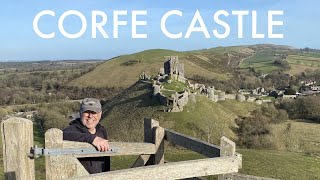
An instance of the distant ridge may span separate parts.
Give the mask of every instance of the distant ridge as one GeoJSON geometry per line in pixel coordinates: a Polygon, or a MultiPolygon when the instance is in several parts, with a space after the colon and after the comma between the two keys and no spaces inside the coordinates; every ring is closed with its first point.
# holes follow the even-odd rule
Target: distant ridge
{"type": "Polygon", "coordinates": [[[94,70],[72,81],[68,85],[72,86],[89,87],[87,86],[100,87],[115,87],[126,88],[133,84],[138,78],[141,73],[144,72],[149,75],[156,75],[165,60],[165,56],[179,56],[180,63],[184,63],[186,71],[186,77],[190,78],[195,75],[204,77],[208,79],[223,80],[228,80],[232,75],[233,69],[237,67],[242,59],[252,56],[256,51],[260,51],[266,49],[280,49],[289,50],[293,48],[289,46],[266,44],[260,44],[256,45],[248,45],[240,46],[220,47],[190,51],[182,51],[184,52],[162,49],[151,49],[132,54],[115,57],[106,61],[98,66],[94,70]]]}

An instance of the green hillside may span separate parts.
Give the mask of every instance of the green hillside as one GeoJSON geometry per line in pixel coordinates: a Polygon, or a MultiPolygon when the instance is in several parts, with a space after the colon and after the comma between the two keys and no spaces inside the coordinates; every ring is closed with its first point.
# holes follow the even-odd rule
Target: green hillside
{"type": "Polygon", "coordinates": [[[295,75],[299,74],[303,72],[307,69],[311,70],[320,69],[320,53],[310,52],[301,52],[297,50],[281,48],[268,48],[270,49],[265,49],[258,51],[250,57],[244,59],[239,65],[240,68],[249,68],[249,67],[253,68],[257,71],[260,71],[264,73],[272,73],[270,72],[281,70],[281,67],[277,66],[274,62],[283,58],[283,60],[289,63],[290,67],[287,71],[286,69],[285,72],[291,75],[295,75]]]}
{"type": "MultiPolygon", "coordinates": [[[[144,72],[148,75],[156,76],[165,61],[165,56],[179,56],[179,61],[185,65],[185,76],[190,79],[195,76],[205,78],[206,80],[225,81],[229,80],[235,76],[235,70],[237,67],[244,68],[252,67],[259,71],[268,73],[280,69],[272,63],[279,57],[276,55],[292,55],[297,54],[297,50],[291,47],[285,46],[266,44],[260,44],[258,45],[219,47],[207,49],[188,51],[176,51],[161,49],[153,49],[127,55],[123,55],[106,61],[88,73],[68,83],[68,86],[89,87],[87,86],[98,87],[111,87],[126,88],[132,85],[138,78],[141,73],[144,72]]],[[[317,64],[313,64],[313,66],[317,66],[317,64]]],[[[318,58],[316,56],[312,58],[318,58]]]]}
{"type": "Polygon", "coordinates": [[[101,87],[122,87],[127,88],[132,84],[138,79],[140,74],[144,71],[148,74],[155,74],[159,69],[162,65],[164,61],[164,56],[176,55],[180,55],[179,52],[167,50],[162,50],[150,50],[137,53],[129,55],[124,55],[107,61],[103,63],[98,66],[92,71],[77,79],[69,83],[70,86],[77,86],[84,87],[88,86],[101,87]]]}
{"type": "Polygon", "coordinates": [[[278,57],[273,55],[278,52],[274,50],[264,50],[258,52],[252,56],[246,59],[241,63],[239,67],[242,68],[246,68],[251,67],[255,69],[255,70],[259,70],[262,72],[269,73],[271,72],[279,69],[280,68],[274,65],[273,64],[273,63],[277,58],[278,57]]]}
{"type": "Polygon", "coordinates": [[[251,111],[257,107],[254,103],[243,102],[241,103],[234,100],[228,100],[216,103],[203,96],[197,97],[196,103],[190,103],[185,107],[183,112],[173,113],[164,112],[164,107],[158,103],[158,100],[152,98],[151,93],[150,84],[146,83],[137,82],[125,91],[121,93],[103,106],[104,110],[103,118],[102,122],[108,127],[112,138],[124,141],[141,141],[143,138],[143,119],[146,117],[155,119],[160,121],[161,125],[167,128],[172,129],[185,134],[198,137],[204,140],[212,142],[218,142],[221,136],[224,135],[236,140],[236,136],[231,129],[231,128],[236,126],[233,120],[238,116],[246,116],[251,111]],[[207,130],[206,128],[210,126],[207,130]]]}
{"type": "MultiPolygon", "coordinates": [[[[159,121],[161,126],[215,144],[219,144],[219,138],[223,135],[237,141],[237,136],[232,129],[237,128],[234,119],[238,116],[248,116],[250,112],[258,107],[255,103],[241,102],[230,100],[215,103],[202,96],[196,97],[196,103],[189,102],[184,108],[184,112],[174,113],[169,113],[163,112],[163,107],[157,103],[157,101],[151,98],[151,88],[150,84],[137,82],[120,94],[104,105],[103,123],[108,129],[112,139],[118,141],[143,141],[143,119],[146,117],[155,119],[159,121]]],[[[275,142],[277,150],[265,150],[241,149],[237,151],[243,154],[243,167],[239,172],[246,174],[283,179],[320,179],[319,156],[320,140],[317,136],[319,133],[319,124],[289,120],[284,123],[272,125],[271,134],[272,141],[275,142]]],[[[170,147],[166,147],[165,157],[169,162],[202,158],[204,158],[198,154],[188,151],[174,149],[170,147]]],[[[118,157],[114,159],[115,165],[114,169],[128,168],[135,159],[135,157],[118,157]]]]}
{"type": "Polygon", "coordinates": [[[218,48],[185,52],[179,52],[170,50],[156,49],[143,51],[133,54],[120,56],[107,61],[99,65],[95,69],[79,78],[74,80],[67,85],[72,86],[76,86],[85,87],[89,86],[100,87],[119,87],[126,88],[135,82],[143,71],[150,75],[156,75],[165,61],[165,56],[179,56],[179,61],[185,65],[185,76],[189,78],[195,75],[204,77],[208,79],[227,80],[232,76],[232,68],[237,66],[241,59],[249,56],[255,51],[247,47],[226,47],[224,48],[220,47],[218,48]]]}
{"type": "Polygon", "coordinates": [[[144,72],[148,75],[156,76],[165,61],[165,56],[179,56],[179,61],[185,64],[186,77],[192,77],[193,75],[197,75],[205,77],[212,79],[225,80],[229,78],[228,74],[224,73],[221,74],[220,68],[216,67],[211,63],[192,54],[188,52],[180,52],[168,50],[162,50],[158,49],[156,50],[149,50],[129,55],[122,56],[109,60],[104,63],[97,66],[94,70],[75,80],[69,83],[68,85],[73,86],[79,86],[84,87],[88,86],[101,87],[118,87],[127,88],[137,80],[142,72],[144,72]]]}

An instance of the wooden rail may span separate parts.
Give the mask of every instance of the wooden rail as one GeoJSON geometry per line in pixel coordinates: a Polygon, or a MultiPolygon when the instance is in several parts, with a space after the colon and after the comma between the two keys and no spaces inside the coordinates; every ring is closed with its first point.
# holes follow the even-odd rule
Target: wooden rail
{"type": "Polygon", "coordinates": [[[220,147],[218,146],[213,145],[203,141],[201,141],[195,138],[189,137],[179,133],[166,129],[165,130],[165,140],[166,140],[172,143],[183,147],[203,155],[210,158],[216,157],[220,157],[220,147]]]}
{"type": "Polygon", "coordinates": [[[112,179],[121,180],[152,179],[162,180],[173,179],[190,178],[200,176],[215,175],[224,173],[228,173],[237,172],[238,168],[237,159],[234,157],[220,157],[216,158],[212,158],[196,160],[176,162],[168,163],[160,165],[154,165],[116,171],[96,174],[71,179],[76,180],[97,180],[112,179]]]}
{"type": "MultiPolygon", "coordinates": [[[[119,142],[109,142],[111,148],[112,147],[117,147],[119,151],[109,154],[103,154],[105,153],[97,154],[87,154],[75,155],[73,156],[79,158],[84,157],[90,157],[109,156],[116,156],[129,155],[154,154],[156,153],[155,145],[151,143],[139,143],[119,142]]],[[[82,148],[90,148],[95,149],[91,144],[79,142],[69,141],[63,141],[63,149],[82,148]]]]}

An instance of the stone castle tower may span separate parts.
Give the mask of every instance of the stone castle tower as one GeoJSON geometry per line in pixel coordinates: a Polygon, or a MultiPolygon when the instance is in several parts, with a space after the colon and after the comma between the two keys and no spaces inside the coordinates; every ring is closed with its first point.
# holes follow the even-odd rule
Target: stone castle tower
{"type": "Polygon", "coordinates": [[[175,80],[177,80],[185,83],[184,70],[184,64],[179,63],[178,56],[168,56],[164,58],[166,58],[166,62],[164,64],[164,73],[168,75],[175,80]]]}

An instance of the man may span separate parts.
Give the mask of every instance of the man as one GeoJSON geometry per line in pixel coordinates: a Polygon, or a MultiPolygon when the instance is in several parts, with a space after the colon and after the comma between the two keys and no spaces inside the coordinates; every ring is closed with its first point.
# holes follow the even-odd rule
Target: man
{"type": "MultiPolygon", "coordinates": [[[[95,146],[98,150],[103,152],[109,150],[108,138],[106,129],[99,123],[101,118],[102,112],[102,108],[99,100],[92,98],[87,98],[82,101],[80,108],[80,118],[77,119],[70,122],[69,126],[63,130],[63,139],[66,140],[73,141],[86,142],[91,144],[95,146]]],[[[79,161],[90,174],[103,172],[110,171],[110,157],[89,157],[87,158],[78,158],[79,161]]]]}

